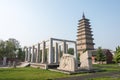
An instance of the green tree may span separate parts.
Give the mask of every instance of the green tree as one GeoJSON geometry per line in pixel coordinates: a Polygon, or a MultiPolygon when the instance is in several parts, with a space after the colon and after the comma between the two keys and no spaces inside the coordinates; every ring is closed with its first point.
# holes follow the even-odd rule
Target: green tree
{"type": "Polygon", "coordinates": [[[8,40],[8,41],[5,42],[6,46],[5,50],[6,48],[5,54],[7,54],[7,57],[10,58],[15,58],[16,54],[15,53],[16,49],[15,44],[8,40]]]}
{"type": "Polygon", "coordinates": [[[21,47],[20,49],[19,47],[17,56],[18,60],[23,61],[24,61],[25,57],[25,51],[23,51],[21,47]]]}
{"type": "Polygon", "coordinates": [[[7,56],[7,54],[5,54],[5,49],[6,45],[5,47],[5,41],[1,40],[0,41],[0,57],[3,58],[5,56],[7,56]]]}
{"type": "Polygon", "coordinates": [[[74,48],[69,48],[68,50],[68,54],[74,55],[74,48]]]}
{"type": "Polygon", "coordinates": [[[120,63],[120,47],[119,45],[116,49],[114,59],[116,63],[120,63]]]}
{"type": "Polygon", "coordinates": [[[14,53],[15,48],[14,44],[13,44],[9,41],[5,41],[1,40],[0,43],[0,56],[2,57],[3,61],[3,65],[6,65],[6,62],[7,58],[11,58],[15,56],[14,53]]]}
{"type": "Polygon", "coordinates": [[[96,60],[99,61],[99,65],[101,61],[102,63],[103,65],[103,61],[107,60],[106,59],[106,56],[103,52],[100,46],[97,50],[96,56],[96,60]]]}
{"type": "Polygon", "coordinates": [[[15,39],[12,38],[5,41],[1,40],[0,41],[0,56],[3,60],[3,64],[6,63],[6,59],[8,58],[11,59],[16,58],[17,53],[16,52],[19,47],[19,42],[15,39]]]}

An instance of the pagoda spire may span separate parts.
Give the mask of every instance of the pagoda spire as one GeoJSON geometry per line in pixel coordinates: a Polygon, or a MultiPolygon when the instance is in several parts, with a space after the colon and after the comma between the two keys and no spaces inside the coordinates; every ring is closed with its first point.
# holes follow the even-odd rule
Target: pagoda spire
{"type": "Polygon", "coordinates": [[[85,15],[83,11],[83,15],[82,18],[85,19],[85,15]]]}

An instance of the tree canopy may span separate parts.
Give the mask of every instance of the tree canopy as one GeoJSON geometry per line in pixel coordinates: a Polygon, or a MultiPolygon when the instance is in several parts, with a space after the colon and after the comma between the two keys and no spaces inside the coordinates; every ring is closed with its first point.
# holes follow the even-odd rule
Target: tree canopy
{"type": "Polygon", "coordinates": [[[1,40],[0,43],[0,53],[1,57],[12,57],[14,52],[16,49],[14,44],[10,41],[9,40],[5,41],[1,40]]]}
{"type": "Polygon", "coordinates": [[[10,58],[16,58],[16,56],[20,56],[17,58],[21,58],[24,57],[20,55],[22,55],[22,49],[20,48],[19,41],[13,38],[10,38],[10,39],[3,41],[4,40],[0,40],[0,56],[1,58],[5,57],[10,58]]]}

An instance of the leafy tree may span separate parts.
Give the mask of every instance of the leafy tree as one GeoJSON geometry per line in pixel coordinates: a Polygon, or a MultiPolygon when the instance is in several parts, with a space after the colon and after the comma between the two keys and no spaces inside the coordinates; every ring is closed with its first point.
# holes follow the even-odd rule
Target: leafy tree
{"type": "Polygon", "coordinates": [[[103,65],[103,61],[107,60],[106,59],[106,56],[103,52],[100,46],[97,50],[96,59],[98,62],[99,60],[99,63],[102,62],[103,65]]]}
{"type": "Polygon", "coordinates": [[[14,43],[15,48],[18,49],[20,48],[20,44],[19,41],[13,38],[9,38],[8,41],[12,43],[13,45],[14,43]]]}
{"type": "Polygon", "coordinates": [[[8,58],[15,58],[16,55],[15,52],[16,49],[15,44],[8,40],[8,41],[5,42],[6,46],[6,48],[4,49],[6,49],[5,53],[6,53],[8,58]]]}
{"type": "Polygon", "coordinates": [[[68,54],[74,55],[74,48],[69,48],[68,50],[68,54]]]}
{"type": "Polygon", "coordinates": [[[8,54],[5,54],[5,41],[1,40],[0,41],[0,57],[2,58],[8,54]]]}
{"type": "Polygon", "coordinates": [[[5,41],[1,40],[0,43],[0,54],[3,59],[3,65],[6,65],[6,62],[7,58],[11,58],[15,56],[14,53],[15,48],[14,44],[9,41],[5,41]]]}
{"type": "MultiPolygon", "coordinates": [[[[12,59],[16,58],[17,53],[16,52],[20,46],[19,47],[19,42],[15,39],[11,38],[5,41],[1,40],[0,41],[0,57],[4,59],[6,56],[6,58],[7,60],[7,58],[12,59]]],[[[6,60],[3,60],[3,62],[6,61],[6,60]]]]}
{"type": "Polygon", "coordinates": [[[119,45],[116,49],[114,59],[116,63],[120,63],[120,47],[119,45]]]}
{"type": "Polygon", "coordinates": [[[6,42],[7,47],[6,48],[7,53],[9,58],[14,58],[18,57],[18,53],[20,52],[20,54],[22,49],[20,49],[20,46],[19,41],[13,38],[9,38],[6,42]]]}

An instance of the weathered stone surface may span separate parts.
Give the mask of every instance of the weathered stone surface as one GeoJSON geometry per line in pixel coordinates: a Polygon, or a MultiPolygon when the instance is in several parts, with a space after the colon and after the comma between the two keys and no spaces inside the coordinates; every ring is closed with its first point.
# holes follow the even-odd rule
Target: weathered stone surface
{"type": "Polygon", "coordinates": [[[92,59],[92,55],[91,51],[86,51],[86,52],[80,55],[80,61],[81,63],[80,68],[83,69],[88,69],[88,70],[92,69],[92,61],[91,57],[92,59]]]}
{"type": "Polygon", "coordinates": [[[63,54],[62,58],[61,56],[60,64],[58,68],[58,69],[68,71],[75,71],[77,68],[76,61],[73,55],[67,54],[63,54]]]}

